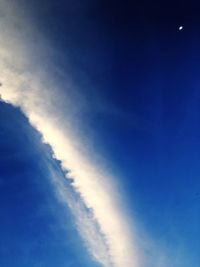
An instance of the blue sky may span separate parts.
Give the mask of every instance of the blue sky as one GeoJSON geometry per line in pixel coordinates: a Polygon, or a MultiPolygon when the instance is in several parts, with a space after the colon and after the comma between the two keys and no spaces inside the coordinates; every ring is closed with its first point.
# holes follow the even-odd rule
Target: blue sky
{"type": "Polygon", "coordinates": [[[20,266],[41,267],[45,266],[132,267],[187,267],[192,266],[197,267],[200,261],[200,204],[199,159],[200,153],[199,100],[200,96],[199,83],[199,30],[198,5],[189,4],[148,2],[140,3],[105,1],[41,1],[27,2],[20,0],[15,2],[0,0],[0,28],[2,35],[0,43],[1,73],[0,131],[0,209],[1,213],[0,230],[0,267],[20,266]],[[179,25],[183,25],[183,31],[178,30],[179,25]]]}
{"type": "MultiPolygon", "coordinates": [[[[55,191],[48,177],[50,176],[44,155],[45,151],[41,146],[39,135],[31,128],[23,115],[17,110],[10,106],[1,103],[1,158],[0,162],[1,170],[1,224],[0,231],[1,235],[0,250],[0,262],[1,266],[64,266],[86,266],[99,266],[94,263],[91,265],[89,258],[81,243],[69,211],[66,206],[59,202],[55,196],[55,191]]],[[[57,171],[57,163],[54,163],[51,167],[57,171]]]]}

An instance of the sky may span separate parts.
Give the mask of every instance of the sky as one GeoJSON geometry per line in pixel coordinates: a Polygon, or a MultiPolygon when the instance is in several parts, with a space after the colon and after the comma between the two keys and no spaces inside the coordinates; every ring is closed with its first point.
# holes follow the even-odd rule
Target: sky
{"type": "Polygon", "coordinates": [[[199,4],[191,2],[185,3],[178,1],[108,1],[34,0],[0,0],[0,168],[0,267],[78,267],[198,267],[200,260],[200,169],[199,164],[200,152],[200,108],[199,104],[200,94],[199,80],[200,58],[199,48],[200,38],[199,4]]]}

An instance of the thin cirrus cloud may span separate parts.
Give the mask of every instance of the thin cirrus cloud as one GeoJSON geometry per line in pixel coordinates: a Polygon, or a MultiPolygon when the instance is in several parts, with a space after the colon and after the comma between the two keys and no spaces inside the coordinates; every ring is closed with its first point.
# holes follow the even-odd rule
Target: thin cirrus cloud
{"type": "Polygon", "coordinates": [[[41,134],[43,142],[50,145],[52,152],[54,158],[60,161],[62,170],[66,173],[66,177],[71,179],[72,191],[79,195],[79,200],[73,198],[73,194],[66,194],[66,188],[59,180],[59,175],[54,177],[55,185],[57,188],[59,198],[63,201],[70,207],[76,222],[77,228],[93,258],[103,266],[108,267],[134,267],[138,266],[137,247],[134,240],[131,228],[119,202],[116,187],[112,177],[108,172],[98,165],[94,157],[84,144],[84,138],[78,134],[74,132],[73,125],[75,119],[70,113],[70,109],[74,104],[63,91],[57,88],[57,83],[44,72],[32,55],[35,48],[40,49],[39,54],[43,50],[42,46],[47,44],[38,41],[38,47],[32,41],[33,38],[40,38],[39,34],[31,27],[31,22],[21,16],[21,11],[9,1],[0,0],[0,7],[1,11],[0,24],[1,37],[0,42],[0,58],[1,80],[3,85],[0,92],[2,101],[19,107],[26,116],[33,127],[41,134]],[[68,105],[64,113],[62,110],[65,100],[68,105]],[[17,31],[17,27],[25,27],[23,31],[17,31]]]}

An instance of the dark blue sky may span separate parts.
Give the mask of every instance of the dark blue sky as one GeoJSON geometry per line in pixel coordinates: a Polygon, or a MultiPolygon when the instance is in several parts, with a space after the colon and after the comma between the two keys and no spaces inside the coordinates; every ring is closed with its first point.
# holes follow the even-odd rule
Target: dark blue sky
{"type": "MultiPolygon", "coordinates": [[[[53,58],[54,64],[58,66],[75,81],[79,92],[86,98],[90,105],[86,113],[87,120],[82,129],[87,136],[92,139],[97,151],[103,151],[108,163],[120,174],[123,194],[130,214],[137,217],[138,224],[154,241],[156,247],[163,247],[172,267],[198,267],[200,260],[200,163],[200,75],[200,32],[199,5],[177,1],[173,2],[152,1],[85,1],[41,1],[36,1],[29,3],[32,17],[39,31],[51,44],[56,52],[53,58]],[[180,25],[184,26],[182,31],[177,30],[180,25]]],[[[45,159],[45,154],[38,134],[29,126],[28,122],[19,111],[8,105],[0,103],[0,208],[1,212],[0,231],[0,267],[19,266],[59,266],[96,266],[90,258],[80,240],[69,211],[66,218],[68,230],[66,239],[66,231],[60,226],[63,222],[64,207],[57,200],[52,186],[48,178],[49,174],[45,159]]],[[[147,248],[146,254],[150,254],[154,257],[155,249],[147,248]]],[[[150,262],[148,267],[154,266],[150,262]]]]}

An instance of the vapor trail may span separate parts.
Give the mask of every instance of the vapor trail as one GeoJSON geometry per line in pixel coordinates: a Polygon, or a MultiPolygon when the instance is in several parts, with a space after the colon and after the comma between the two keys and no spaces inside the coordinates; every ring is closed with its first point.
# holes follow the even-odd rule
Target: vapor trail
{"type": "Polygon", "coordinates": [[[3,85],[0,92],[3,101],[19,107],[26,116],[33,127],[41,134],[43,141],[51,146],[54,158],[60,161],[62,169],[66,173],[66,178],[72,179],[72,187],[79,196],[80,200],[78,202],[68,197],[63,188],[59,186],[60,193],[59,195],[70,207],[75,217],[78,229],[88,248],[92,256],[105,267],[133,267],[137,266],[136,248],[131,233],[130,228],[118,202],[112,177],[99,165],[97,160],[94,160],[95,156],[84,146],[84,138],[75,132],[73,126],[75,118],[71,115],[70,111],[72,106],[78,104],[72,102],[63,91],[57,88],[57,83],[52,79],[43,70],[40,66],[40,62],[34,59],[35,48],[43,50],[27,40],[26,32],[32,38],[40,37],[31,28],[27,21],[20,16],[12,5],[7,1],[0,0],[0,8],[2,13],[0,20],[0,32],[2,33],[0,41],[0,59],[1,81],[3,85]],[[24,31],[20,32],[16,31],[16,25],[24,27],[24,31]]]}

